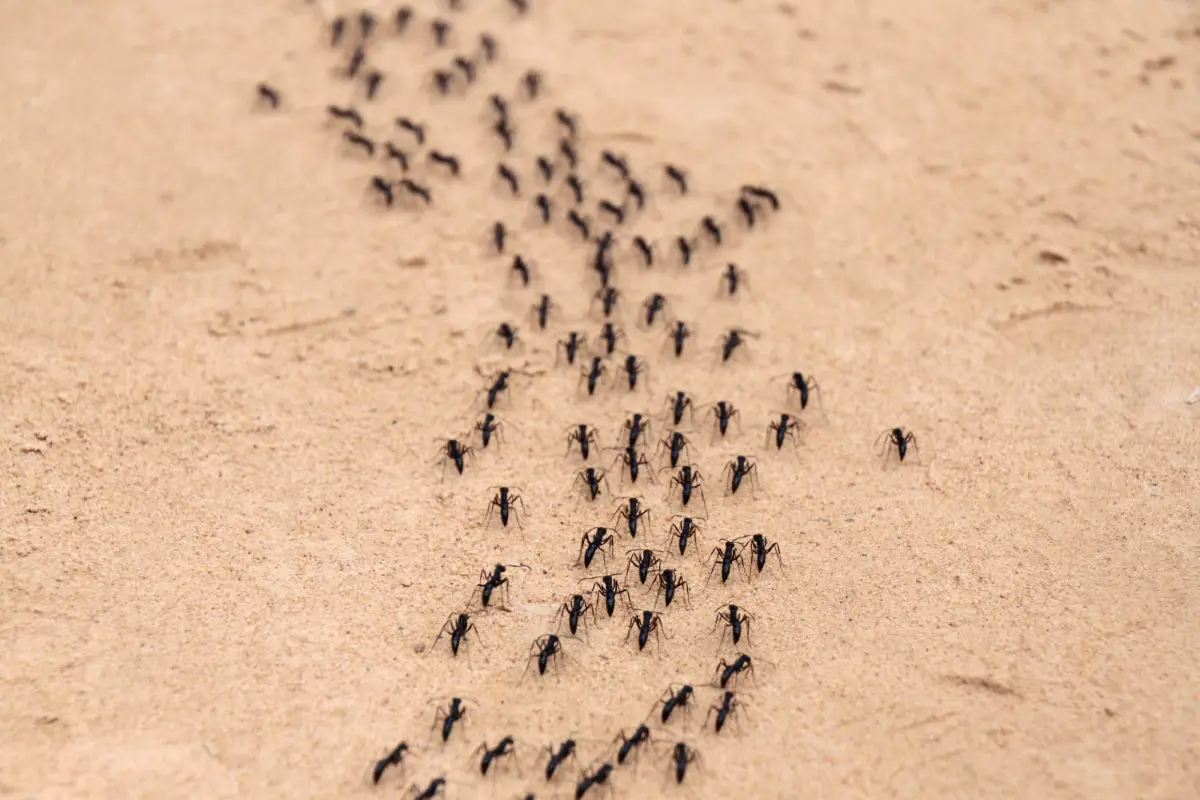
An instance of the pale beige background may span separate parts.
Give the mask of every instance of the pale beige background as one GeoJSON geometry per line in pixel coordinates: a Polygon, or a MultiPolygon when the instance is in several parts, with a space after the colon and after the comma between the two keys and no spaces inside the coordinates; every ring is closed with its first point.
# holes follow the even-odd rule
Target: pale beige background
{"type": "MultiPolygon", "coordinates": [[[[471,99],[433,105],[418,79],[441,58],[430,46],[389,42],[374,53],[391,76],[378,103],[365,105],[373,134],[400,112],[427,119],[437,143],[464,158],[463,181],[433,179],[438,205],[424,214],[376,209],[362,191],[373,166],[347,153],[321,110],[354,94],[334,76],[319,9],[294,0],[0,4],[0,404],[5,440],[0,491],[0,794],[18,797],[389,797],[445,771],[452,797],[542,795],[532,753],[551,739],[575,732],[587,762],[675,679],[707,680],[717,659],[712,609],[733,598],[756,613],[757,682],[740,729],[717,737],[699,729],[714,689],[685,726],[663,736],[663,752],[617,780],[618,798],[665,792],[665,747],[677,733],[702,751],[705,765],[671,796],[1186,798],[1200,795],[1200,14],[1183,0],[535,3],[533,16],[516,23],[497,1],[467,0],[458,35],[495,34],[505,50],[471,99]],[[664,238],[684,230],[745,180],[766,181],[783,191],[786,209],[726,249],[751,275],[752,293],[734,304],[715,300],[720,258],[712,253],[687,275],[671,267],[619,276],[631,306],[654,289],[670,294],[701,348],[678,366],[659,355],[660,341],[628,324],[632,350],[652,359],[651,387],[576,400],[574,370],[554,369],[552,336],[529,336],[501,454],[481,453],[478,468],[440,484],[433,438],[467,431],[485,370],[505,362],[483,345],[486,325],[510,318],[524,326],[532,295],[505,284],[504,262],[485,255],[486,226],[501,215],[566,311],[555,330],[599,328],[588,318],[580,254],[566,234],[542,231],[489,184],[498,145],[486,134],[482,101],[533,65],[547,73],[548,97],[516,106],[524,173],[547,140],[545,116],[556,103],[580,111],[592,160],[602,145],[626,152],[656,192],[664,160],[690,165],[697,188],[685,202],[659,196],[640,228],[664,238]],[[529,642],[584,573],[571,566],[582,529],[604,522],[612,504],[590,508],[569,493],[561,429],[579,421],[596,423],[611,445],[623,415],[681,388],[743,408],[743,428],[724,446],[697,432],[696,458],[709,477],[707,551],[722,537],[761,530],[781,542],[788,572],[704,589],[705,566],[682,567],[694,586],[692,610],[672,607],[662,652],[636,655],[621,643],[623,619],[569,643],[561,679],[517,684],[529,642]],[[464,603],[482,565],[528,561],[534,572],[514,577],[513,612],[481,618],[469,661],[429,647],[445,615],[464,603]],[[801,368],[826,389],[800,455],[766,453],[766,416],[785,402],[779,374],[801,368]],[[512,732],[526,747],[524,771],[481,782],[471,774],[470,748],[512,732]],[[428,738],[430,699],[460,692],[477,702],[474,725],[440,749],[428,738]],[[481,529],[488,485],[520,486],[529,510],[524,532],[481,529]],[[731,503],[716,484],[730,453],[757,453],[764,491],[731,503]],[[917,431],[924,463],[881,471],[872,442],[895,424],[917,431]],[[746,360],[713,367],[713,342],[732,323],[763,332],[746,360]],[[368,785],[372,762],[403,737],[421,746],[406,774],[368,785]],[[275,115],[253,108],[253,84],[275,82],[287,106],[275,115]]],[[[665,529],[660,486],[643,491],[665,529]]]]}

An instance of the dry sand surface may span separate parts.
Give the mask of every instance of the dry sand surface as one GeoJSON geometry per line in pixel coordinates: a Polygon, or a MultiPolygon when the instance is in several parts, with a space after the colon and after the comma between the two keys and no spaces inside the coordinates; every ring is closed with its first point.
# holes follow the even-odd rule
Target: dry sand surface
{"type": "MultiPolygon", "coordinates": [[[[467,0],[461,13],[421,1],[407,40],[382,23],[368,60],[389,74],[374,103],[341,77],[324,22],[337,10],[292,0],[117,0],[72,4],[10,1],[0,5],[0,396],[4,441],[0,515],[0,795],[19,797],[390,797],[445,773],[450,797],[570,796],[580,770],[601,760],[618,730],[632,731],[670,682],[696,684],[693,713],[653,729],[657,746],[615,773],[613,797],[889,797],[1186,798],[1200,796],[1200,404],[1187,401],[1200,382],[1200,13],[1183,0],[536,1],[521,21],[499,0],[467,0]],[[522,676],[529,647],[589,571],[573,565],[583,530],[610,523],[614,497],[588,504],[570,485],[580,456],[564,457],[566,426],[588,421],[612,447],[628,411],[659,412],[672,389],[737,405],[742,425],[715,442],[702,413],[687,425],[706,484],[707,526],[696,550],[666,559],[689,580],[692,604],[666,609],[662,645],[635,651],[624,610],[565,643],[559,670],[522,676]],[[555,341],[570,329],[600,330],[585,250],[561,220],[548,229],[493,181],[502,156],[533,186],[533,157],[553,148],[553,107],[577,111],[588,191],[616,193],[619,183],[596,167],[602,147],[626,154],[651,198],[615,250],[627,350],[647,358],[646,388],[623,392],[614,373],[592,399],[577,391],[578,367],[555,366],[555,341]],[[372,136],[402,140],[390,119],[402,113],[427,121],[432,144],[462,157],[459,181],[413,166],[436,193],[434,207],[385,209],[364,187],[384,166],[346,147],[323,113],[327,103],[356,103],[372,136]],[[735,652],[712,626],[717,606],[733,601],[751,610],[754,678],[735,683],[747,713],[718,735],[704,725],[715,664],[735,652]],[[485,372],[518,368],[500,408],[506,439],[442,478],[435,438],[470,433],[485,372]],[[437,629],[469,600],[481,569],[497,562],[530,564],[512,573],[511,609],[473,616],[479,635],[456,660],[437,629]],[[784,568],[706,585],[705,557],[720,539],[756,532],[779,542],[784,568]],[[487,29],[502,51],[464,97],[435,99],[423,80],[487,29]],[[763,446],[771,412],[799,408],[780,376],[799,368],[821,381],[798,451],[763,446]],[[697,331],[680,361],[667,357],[662,331],[636,327],[637,304],[655,290],[697,331]],[[704,246],[687,270],[665,256],[665,244],[711,212],[730,222],[724,247],[704,246]],[[751,232],[732,224],[738,187],[748,181],[778,188],[783,208],[751,232]],[[486,236],[496,218],[535,267],[535,288],[516,287],[486,236]],[[483,525],[491,484],[520,487],[524,529],[483,525]],[[542,781],[536,751],[573,733],[581,759],[552,787],[542,781]],[[455,694],[472,700],[467,726],[442,747],[429,733],[436,705],[455,694]],[[874,441],[895,424],[917,434],[921,456],[883,469],[874,441]],[[511,96],[517,147],[506,157],[488,128],[487,95],[511,96]],[[757,458],[762,487],[726,497],[719,474],[734,453],[757,458]],[[519,764],[483,779],[470,751],[512,733],[519,764]],[[402,738],[415,746],[408,765],[371,786],[371,766],[402,738]],[[761,333],[731,364],[720,365],[715,342],[732,325],[761,333]],[[682,739],[702,755],[681,787],[668,780],[669,748],[682,739]],[[665,243],[653,270],[638,267],[627,244],[632,229],[665,243]],[[486,340],[503,319],[520,326],[526,349],[510,356],[486,340]],[[543,290],[561,306],[547,333],[534,331],[527,308],[543,290]],[[730,260],[747,270],[748,291],[719,299],[719,271],[730,260]],[[668,160],[691,169],[692,194],[673,198],[660,172],[668,160]],[[434,12],[455,20],[452,46],[437,52],[424,26],[434,12]],[[527,67],[545,73],[545,96],[533,103],[514,96],[527,67]],[[277,112],[254,103],[259,80],[284,93],[277,112]]],[[[668,473],[634,488],[653,510],[648,542],[665,549],[668,473]]],[[[619,575],[630,540],[622,533],[609,566],[619,575]]],[[[630,575],[636,606],[654,602],[630,575]]]]}

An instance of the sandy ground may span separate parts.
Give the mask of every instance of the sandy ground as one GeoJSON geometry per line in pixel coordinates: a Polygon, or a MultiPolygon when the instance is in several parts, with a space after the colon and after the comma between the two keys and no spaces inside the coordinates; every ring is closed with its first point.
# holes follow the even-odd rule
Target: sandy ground
{"type": "MultiPolygon", "coordinates": [[[[698,707],[654,734],[658,746],[616,774],[614,796],[1184,798],[1200,796],[1200,406],[1186,401],[1200,383],[1200,40],[1197,7],[1174,0],[646,2],[616,13],[617,4],[540,2],[520,21],[498,1],[466,0],[450,51],[384,32],[370,59],[389,74],[374,104],[339,77],[319,8],[290,0],[0,4],[0,390],[4,443],[0,524],[0,795],[19,797],[339,797],[397,793],[445,773],[450,797],[568,796],[580,769],[601,760],[618,730],[632,731],[670,682],[692,681],[698,707]],[[739,406],[742,426],[716,442],[700,414],[690,426],[694,459],[706,476],[707,528],[697,550],[667,559],[690,581],[692,606],[667,609],[661,647],[625,644],[628,611],[566,642],[558,673],[521,678],[531,640],[555,628],[554,609],[591,573],[573,565],[582,531],[611,520],[612,497],[589,504],[570,488],[579,457],[564,458],[566,425],[588,421],[612,447],[627,411],[654,412],[674,388],[739,406]],[[547,230],[492,182],[500,145],[487,131],[486,94],[510,95],[528,66],[547,76],[541,101],[512,100],[519,140],[510,160],[532,184],[532,157],[552,146],[550,110],[561,104],[580,114],[588,185],[615,187],[594,165],[603,146],[626,153],[652,196],[635,229],[664,242],[712,211],[728,219],[738,185],[751,180],[779,188],[784,208],[757,231],[735,231],[688,269],[618,257],[628,349],[648,359],[648,387],[631,395],[609,381],[592,399],[577,393],[577,368],[555,366],[555,340],[570,328],[598,331],[584,251],[561,224],[547,230]],[[378,165],[344,147],[322,113],[327,103],[357,103],[373,136],[400,138],[389,120],[400,112],[428,121],[432,143],[463,158],[459,182],[418,169],[437,194],[433,209],[384,210],[363,188],[378,165]],[[735,653],[712,629],[715,608],[732,600],[753,611],[754,678],[738,684],[746,714],[719,735],[703,727],[716,662],[735,653]],[[435,438],[469,433],[485,371],[520,368],[501,409],[507,439],[441,482],[435,438]],[[457,660],[434,638],[447,615],[466,605],[483,566],[527,562],[512,575],[511,610],[475,616],[479,636],[457,660]],[[701,560],[720,539],[759,531],[780,543],[784,566],[722,586],[701,560]],[[796,368],[817,375],[823,390],[797,453],[764,448],[765,423],[789,402],[780,376],[796,368]],[[488,29],[503,51],[465,98],[433,100],[422,78],[488,29]],[[662,351],[663,332],[636,328],[637,303],[654,290],[697,332],[677,363],[662,351]],[[496,218],[535,265],[536,288],[515,288],[485,235],[496,218]],[[535,751],[574,733],[582,762],[552,788],[542,783],[535,751]],[[443,748],[429,734],[436,704],[454,694],[471,699],[470,724],[443,748]],[[524,529],[483,526],[491,484],[521,487],[524,529]],[[894,424],[918,435],[921,461],[882,469],[873,441],[894,424]],[[519,766],[482,780],[470,751],[510,733],[518,740],[519,766]],[[737,452],[758,458],[760,491],[723,496],[720,469],[737,452]],[[717,337],[734,324],[762,333],[731,365],[717,363],[717,337]],[[415,746],[409,765],[372,788],[370,767],[402,738],[415,746]],[[668,784],[668,749],[682,739],[703,756],[681,788],[668,784]],[[487,343],[489,327],[507,318],[523,329],[526,350],[512,358],[487,343]],[[731,259],[751,275],[742,297],[718,299],[718,272],[731,259]],[[548,333],[534,332],[526,310],[542,290],[562,307],[548,333]],[[658,172],[667,160],[691,168],[693,193],[673,199],[658,172]],[[285,93],[277,113],[254,106],[260,79],[285,93]]],[[[650,542],[666,547],[666,474],[635,487],[652,509],[650,542]]],[[[610,568],[619,573],[630,540],[620,536],[610,568]]]]}

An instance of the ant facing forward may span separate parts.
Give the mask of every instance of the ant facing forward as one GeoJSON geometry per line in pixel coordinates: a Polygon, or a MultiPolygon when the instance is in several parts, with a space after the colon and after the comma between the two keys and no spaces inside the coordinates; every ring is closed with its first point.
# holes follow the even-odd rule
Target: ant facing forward
{"type": "Polygon", "coordinates": [[[571,450],[572,444],[577,443],[580,454],[585,461],[589,459],[591,445],[599,446],[597,433],[584,422],[571,427],[566,433],[567,453],[571,450]]]}
{"type": "Polygon", "coordinates": [[[439,449],[443,459],[442,480],[445,476],[445,467],[447,462],[453,463],[459,475],[463,474],[465,466],[465,457],[469,455],[474,463],[473,447],[460,443],[457,439],[447,439],[439,449]]]}
{"type": "Polygon", "coordinates": [[[473,631],[479,636],[476,626],[470,620],[470,615],[466,612],[452,613],[435,639],[434,647],[447,632],[450,636],[450,644],[453,654],[456,658],[461,647],[469,633],[473,631]]]}
{"type": "Polygon", "coordinates": [[[795,370],[789,377],[787,388],[789,396],[794,390],[798,396],[801,410],[806,409],[811,396],[815,394],[820,401],[820,386],[814,377],[795,370]]]}
{"type": "Polygon", "coordinates": [[[803,431],[804,423],[799,419],[784,412],[780,412],[780,419],[769,423],[766,430],[767,443],[769,444],[772,432],[774,432],[774,438],[777,450],[781,450],[785,439],[790,438],[794,447],[798,448],[799,444],[796,434],[798,430],[803,431]]]}
{"type": "Polygon", "coordinates": [[[688,464],[679,469],[678,473],[672,477],[671,486],[678,485],[680,489],[680,496],[682,503],[685,507],[689,504],[694,493],[699,495],[706,510],[707,506],[702,487],[702,475],[699,469],[688,464]]]}
{"type": "MultiPolygon", "coordinates": [[[[748,642],[750,638],[750,625],[754,617],[736,604],[728,604],[717,611],[716,618],[713,629],[721,622],[725,622],[732,639],[734,645],[738,645],[744,632],[748,642]]],[[[721,645],[723,644],[726,632],[722,631],[721,645]]]]}
{"type": "Polygon", "coordinates": [[[876,441],[876,445],[886,439],[881,456],[886,452],[885,466],[893,450],[897,453],[900,462],[904,462],[910,445],[917,453],[918,463],[920,457],[918,444],[915,435],[911,432],[905,432],[900,426],[883,432],[876,441]]]}
{"type": "Polygon", "coordinates": [[[519,527],[523,527],[515,504],[520,504],[521,513],[527,514],[521,495],[514,493],[510,487],[504,486],[494,486],[497,492],[490,502],[486,512],[485,525],[489,522],[493,508],[498,509],[501,522],[504,527],[508,527],[510,517],[517,523],[519,527]]]}
{"type": "Polygon", "coordinates": [[[758,482],[758,474],[757,465],[752,458],[739,454],[735,459],[728,462],[722,473],[722,480],[727,475],[729,476],[728,489],[728,494],[736,494],[744,478],[749,478],[752,488],[757,488],[758,482]]]}
{"type": "Polygon", "coordinates": [[[625,639],[627,640],[636,627],[638,634],[638,648],[639,652],[643,651],[651,634],[655,634],[657,646],[661,649],[661,639],[664,626],[661,614],[650,610],[643,610],[634,614],[631,618],[625,639]]]}
{"type": "Polygon", "coordinates": [[[521,568],[532,571],[528,565],[520,564],[506,565],[497,563],[490,573],[486,570],[481,570],[480,577],[481,582],[476,586],[480,591],[480,598],[482,606],[486,609],[490,606],[493,593],[498,589],[503,593],[502,602],[506,605],[508,589],[511,581],[503,575],[509,568],[521,568]]]}
{"type": "Polygon", "coordinates": [[[725,540],[718,546],[714,547],[710,554],[714,556],[707,583],[711,578],[713,573],[719,565],[721,584],[727,583],[735,563],[745,575],[745,566],[740,546],[736,540],[725,540]]]}

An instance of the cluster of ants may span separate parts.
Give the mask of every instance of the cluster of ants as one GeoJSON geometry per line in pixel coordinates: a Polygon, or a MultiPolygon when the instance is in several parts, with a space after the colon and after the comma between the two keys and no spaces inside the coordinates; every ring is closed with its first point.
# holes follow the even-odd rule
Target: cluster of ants
{"type": "MultiPolygon", "coordinates": [[[[731,205],[732,223],[706,213],[688,233],[668,236],[662,243],[631,232],[654,190],[623,155],[605,148],[596,156],[596,176],[585,178],[587,157],[581,117],[562,107],[552,109],[556,141],[532,162],[533,186],[510,160],[517,134],[509,99],[494,93],[486,99],[489,130],[504,150],[492,176],[508,197],[531,204],[543,228],[562,220],[566,234],[578,239],[589,279],[599,282],[591,301],[604,318],[597,336],[573,329],[555,342],[555,362],[580,369],[576,393],[585,399],[616,376],[615,388],[636,392],[649,368],[645,358],[618,350],[626,335],[614,319],[625,302],[616,284],[618,254],[625,251],[637,268],[647,271],[666,261],[691,269],[702,249],[726,246],[730,224],[754,231],[783,206],[776,191],[753,182],[740,186],[731,205]]],[[[617,455],[608,470],[592,463],[602,449],[595,425],[579,422],[565,432],[567,454],[582,458],[572,483],[590,504],[612,494],[607,476],[615,469],[632,484],[671,470],[665,501],[679,511],[670,517],[666,552],[645,546],[652,513],[643,495],[620,497],[610,523],[581,532],[575,565],[587,573],[598,559],[607,566],[618,536],[629,536],[625,571],[580,577],[587,590],[571,594],[556,608],[557,629],[532,641],[522,679],[533,669],[539,679],[557,671],[565,641],[598,622],[597,606],[611,619],[622,602],[629,613],[624,641],[641,653],[653,642],[661,649],[666,613],[678,599],[690,607],[691,587],[678,566],[667,566],[666,558],[685,557],[704,527],[695,500],[707,511],[703,475],[691,458],[692,440],[680,427],[696,413],[696,400],[682,389],[669,394],[663,419],[668,430],[650,455],[650,416],[633,412],[618,433],[617,455]],[[640,587],[654,590],[651,607],[636,607],[630,592],[630,572],[640,587]]],[[[364,115],[356,106],[330,104],[325,115],[339,125],[345,145],[400,172],[370,175],[367,188],[388,209],[409,198],[432,205],[434,186],[415,172],[420,151],[428,168],[454,180],[464,175],[460,157],[426,145],[429,126],[406,116],[395,117],[395,140],[368,137],[364,115]]],[[[427,36],[439,51],[451,46],[455,19],[438,16],[425,19],[405,4],[384,20],[365,10],[329,21],[329,45],[346,59],[341,75],[360,86],[364,101],[374,102],[387,75],[372,64],[372,44],[383,37],[427,36]]],[[[729,636],[736,653],[716,665],[711,683],[716,695],[703,725],[718,735],[743,705],[735,684],[754,671],[754,658],[741,649],[755,616],[731,601],[717,609],[714,629],[722,625],[721,646],[729,636]]],[[[462,476],[478,447],[486,449],[503,440],[504,424],[495,413],[520,370],[508,367],[489,375],[480,393],[485,408],[468,435],[441,439],[442,480],[448,468],[462,476]]],[[[457,658],[482,613],[507,604],[511,571],[528,565],[499,563],[481,572],[469,609],[452,612],[433,643],[446,639],[450,655],[457,658]]],[[[435,97],[467,97],[500,55],[500,42],[491,33],[481,33],[472,50],[448,54],[444,66],[428,73],[428,86],[435,97]]],[[[773,560],[784,569],[780,544],[755,533],[721,540],[710,551],[706,587],[715,577],[725,585],[737,571],[749,577],[763,573],[773,560]]],[[[800,419],[822,390],[813,375],[796,370],[787,375],[786,402],[793,405],[766,424],[766,446],[780,450],[790,441],[795,448],[806,424],[800,419]]],[[[620,731],[609,754],[580,772],[573,789],[576,800],[603,786],[653,738],[645,721],[628,734],[620,731]]],[[[669,313],[667,295],[654,291],[638,306],[638,326],[664,329],[664,350],[678,361],[689,348],[694,329],[669,313]]],[[[489,246],[523,290],[534,284],[536,260],[511,248],[510,226],[497,219],[488,230],[489,246]]],[[[728,460],[720,477],[726,497],[758,484],[758,464],[751,454],[738,454],[728,460]]],[[[496,486],[485,519],[523,526],[524,500],[516,486],[496,486]]],[[[650,712],[663,726],[696,704],[696,686],[672,684],[650,712]]],[[[483,744],[475,751],[481,776],[516,757],[516,739],[506,735],[495,745],[483,744]]],[[[721,334],[716,350],[720,365],[732,362],[759,334],[734,326],[721,334]]],[[[434,725],[444,743],[468,714],[469,702],[456,696],[435,714],[434,725]]],[[[706,407],[714,438],[726,439],[741,413],[731,401],[719,400],[706,407]]],[[[545,780],[554,781],[567,761],[577,759],[575,738],[543,748],[545,780]]],[[[680,784],[701,756],[692,745],[679,740],[670,746],[670,774],[680,784]]],[[[681,166],[664,164],[659,175],[666,194],[682,198],[692,191],[691,175],[681,166]]],[[[880,435],[886,452],[902,461],[917,447],[915,435],[897,426],[880,435]]],[[[562,309],[548,294],[541,294],[530,309],[535,332],[546,333],[562,309]]],[[[718,273],[720,293],[737,298],[749,281],[745,270],[730,261],[718,273]]],[[[403,765],[411,747],[403,741],[374,765],[373,783],[403,765]]],[[[504,352],[521,349],[524,338],[515,323],[505,320],[491,330],[504,352]]],[[[543,94],[544,77],[538,70],[524,72],[517,92],[533,105],[543,94]]],[[[443,776],[410,788],[415,799],[428,800],[444,793],[448,780],[443,776]]],[[[256,87],[259,100],[276,110],[285,102],[281,91],[264,83],[256,87]]],[[[529,13],[529,0],[504,0],[519,17],[529,13]]],[[[450,12],[462,11],[463,0],[447,0],[450,12]]]]}

